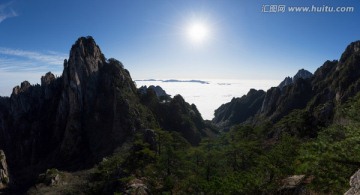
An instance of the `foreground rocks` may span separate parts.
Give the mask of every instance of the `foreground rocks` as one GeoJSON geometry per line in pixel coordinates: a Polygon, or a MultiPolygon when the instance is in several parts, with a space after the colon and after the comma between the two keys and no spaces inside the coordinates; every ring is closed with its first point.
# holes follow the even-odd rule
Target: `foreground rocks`
{"type": "Polygon", "coordinates": [[[8,169],[7,165],[6,158],[5,154],[3,150],[0,150],[0,189],[2,189],[6,188],[9,183],[10,182],[8,169]]]}
{"type": "Polygon", "coordinates": [[[138,179],[135,178],[129,182],[127,187],[126,194],[133,195],[147,195],[151,194],[150,190],[147,187],[142,180],[138,179]]]}
{"type": "Polygon", "coordinates": [[[312,181],[314,178],[313,176],[299,175],[294,175],[281,180],[282,186],[278,191],[278,194],[287,195],[308,195],[315,194],[310,191],[306,189],[306,185],[307,185],[312,182],[312,181]]]}
{"type": "Polygon", "coordinates": [[[360,170],[358,170],[355,174],[351,176],[350,181],[350,183],[349,181],[351,188],[343,195],[359,195],[360,193],[360,170]]]}
{"type": "Polygon", "coordinates": [[[43,173],[38,176],[36,184],[32,187],[26,192],[27,195],[31,195],[48,194],[46,195],[54,194],[58,195],[59,194],[76,194],[78,195],[89,194],[89,183],[88,179],[92,173],[93,170],[85,170],[77,172],[73,172],[73,173],[61,171],[54,169],[49,169],[44,173],[43,173]]]}

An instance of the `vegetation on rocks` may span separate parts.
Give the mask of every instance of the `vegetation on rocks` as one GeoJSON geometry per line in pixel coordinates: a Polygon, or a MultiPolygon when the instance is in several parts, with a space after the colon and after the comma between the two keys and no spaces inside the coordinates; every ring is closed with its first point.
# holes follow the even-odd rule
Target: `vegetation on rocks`
{"type": "Polygon", "coordinates": [[[65,60],[63,76],[57,78],[49,72],[42,79],[42,85],[32,85],[26,81],[15,88],[10,98],[0,98],[0,148],[4,150],[0,156],[0,187],[12,193],[44,194],[48,193],[67,194],[269,194],[341,194],[348,190],[348,179],[360,167],[360,114],[360,71],[356,68],[360,62],[359,42],[350,43],[339,61],[328,61],[313,74],[301,69],[290,81],[288,77],[280,87],[272,87],[267,92],[253,89],[241,98],[236,98],[218,108],[212,121],[204,121],[195,105],[187,103],[180,94],[171,98],[161,87],[144,87],[137,89],[129,73],[119,60],[105,58],[100,49],[91,37],[82,37],[72,47],[69,60],[65,60]]]}

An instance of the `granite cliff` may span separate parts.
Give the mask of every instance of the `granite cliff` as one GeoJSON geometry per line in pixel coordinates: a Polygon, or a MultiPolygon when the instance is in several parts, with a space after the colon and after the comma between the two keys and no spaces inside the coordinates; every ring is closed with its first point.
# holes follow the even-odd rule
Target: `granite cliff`
{"type": "MultiPolygon", "coordinates": [[[[240,106],[234,106],[234,99],[229,103],[223,105],[216,110],[213,121],[219,125],[224,125],[223,121],[227,121],[228,127],[237,124],[246,122],[256,124],[260,121],[268,121],[272,123],[276,123],[296,109],[306,109],[308,116],[308,122],[315,126],[326,126],[330,124],[333,118],[335,106],[343,103],[360,91],[360,72],[357,66],[360,61],[360,48],[359,50],[360,41],[350,43],[341,56],[339,61],[327,61],[312,74],[308,71],[302,69],[297,72],[294,77],[287,77],[277,87],[273,87],[268,90],[262,99],[262,105],[257,107],[257,109],[249,113],[247,108],[251,106],[253,102],[249,102],[244,105],[242,109],[237,108],[240,106]],[[233,115],[240,116],[246,116],[239,120],[233,120],[233,115]]],[[[236,98],[237,102],[245,97],[240,98],[236,98]]]]}
{"type": "Polygon", "coordinates": [[[57,78],[50,72],[41,78],[41,85],[32,85],[26,81],[15,87],[10,97],[2,99],[0,109],[1,147],[6,153],[14,178],[12,184],[17,185],[26,183],[27,179],[33,177],[48,167],[60,167],[71,170],[91,166],[105,156],[110,154],[115,148],[120,146],[132,132],[145,127],[147,124],[140,121],[142,113],[138,110],[139,102],[137,95],[137,90],[128,71],[124,69],[121,63],[112,59],[106,60],[100,49],[91,37],[82,37],[72,46],[69,59],[64,61],[64,69],[61,77],[57,78]]]}
{"type": "MultiPolygon", "coordinates": [[[[50,72],[45,74],[41,79],[41,84],[32,85],[26,81],[15,87],[10,97],[0,97],[0,149],[4,150],[11,174],[9,186],[18,189],[24,189],[33,184],[39,174],[52,167],[72,171],[92,167],[106,156],[110,155],[126,141],[130,139],[135,132],[140,132],[145,129],[160,128],[151,110],[141,103],[138,91],[128,71],[123,67],[122,63],[114,59],[106,59],[92,37],[80,37],[70,50],[69,59],[64,60],[64,68],[61,77],[56,77],[50,72]]],[[[2,178],[8,177],[8,171],[3,164],[0,168],[2,178]]]]}
{"type": "Polygon", "coordinates": [[[299,79],[307,79],[312,77],[313,75],[312,73],[304,69],[300,69],[293,77],[287,77],[277,86],[281,89],[282,89],[286,86],[290,85],[294,83],[299,79]]]}

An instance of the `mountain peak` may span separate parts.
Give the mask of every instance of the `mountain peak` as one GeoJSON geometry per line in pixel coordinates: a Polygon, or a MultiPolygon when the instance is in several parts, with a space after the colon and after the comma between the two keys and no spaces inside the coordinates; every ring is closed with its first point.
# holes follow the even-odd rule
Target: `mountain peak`
{"type": "Polygon", "coordinates": [[[79,51],[82,51],[82,54],[93,54],[97,53],[97,50],[101,50],[100,49],[93,38],[94,37],[88,36],[86,37],[82,37],[78,38],[78,39],[72,47],[70,53],[73,53],[79,49],[82,49],[79,51]]]}
{"type": "Polygon", "coordinates": [[[64,59],[64,68],[63,72],[64,82],[64,86],[71,86],[79,92],[83,91],[86,87],[88,82],[96,83],[98,71],[106,64],[106,60],[99,47],[91,36],[86,37],[80,37],[75,43],[72,47],[70,51],[70,55],[68,60],[64,59]]]}
{"type": "Polygon", "coordinates": [[[85,65],[85,69],[88,74],[97,71],[101,65],[105,63],[105,58],[101,51],[99,46],[97,45],[95,41],[91,36],[86,36],[88,37],[80,37],[71,48],[69,59],[68,63],[66,62],[65,66],[70,65],[68,66],[73,65],[77,67],[81,65],[85,65]]]}
{"type": "Polygon", "coordinates": [[[345,62],[350,56],[357,53],[358,54],[360,54],[360,40],[358,41],[353,42],[349,45],[348,45],[341,57],[340,60],[341,63],[345,62]]]}
{"type": "Polygon", "coordinates": [[[13,95],[18,95],[19,93],[27,91],[31,86],[31,84],[27,81],[23,81],[20,86],[17,86],[13,88],[12,96],[13,95]]]}
{"type": "Polygon", "coordinates": [[[302,79],[306,79],[312,77],[313,75],[312,73],[304,69],[300,69],[294,76],[295,77],[287,77],[280,83],[278,87],[281,89],[284,87],[293,83],[297,80],[301,78],[302,79]]]}
{"type": "Polygon", "coordinates": [[[305,79],[312,77],[313,75],[312,73],[304,69],[300,69],[293,78],[293,82],[300,78],[305,79]]]}

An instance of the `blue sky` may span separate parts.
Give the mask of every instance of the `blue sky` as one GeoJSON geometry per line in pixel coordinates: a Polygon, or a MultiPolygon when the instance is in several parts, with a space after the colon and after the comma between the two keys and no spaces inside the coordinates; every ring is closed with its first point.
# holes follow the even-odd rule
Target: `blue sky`
{"type": "Polygon", "coordinates": [[[338,59],[345,48],[349,43],[360,39],[360,1],[356,0],[103,0],[63,0],[59,1],[43,0],[0,0],[0,95],[10,95],[12,87],[27,79],[34,84],[40,82],[40,77],[50,70],[60,76],[63,59],[67,58],[72,44],[81,36],[93,36],[107,58],[113,57],[123,62],[134,79],[158,78],[195,79],[246,79],[281,80],[286,76],[293,76],[298,69],[304,68],[313,72],[326,60],[338,59]],[[292,13],[287,11],[283,13],[262,13],[262,5],[309,6],[353,6],[355,11],[348,13],[292,13]],[[200,44],[191,43],[187,34],[188,26],[195,21],[201,21],[207,28],[209,37],[200,44]]]}

